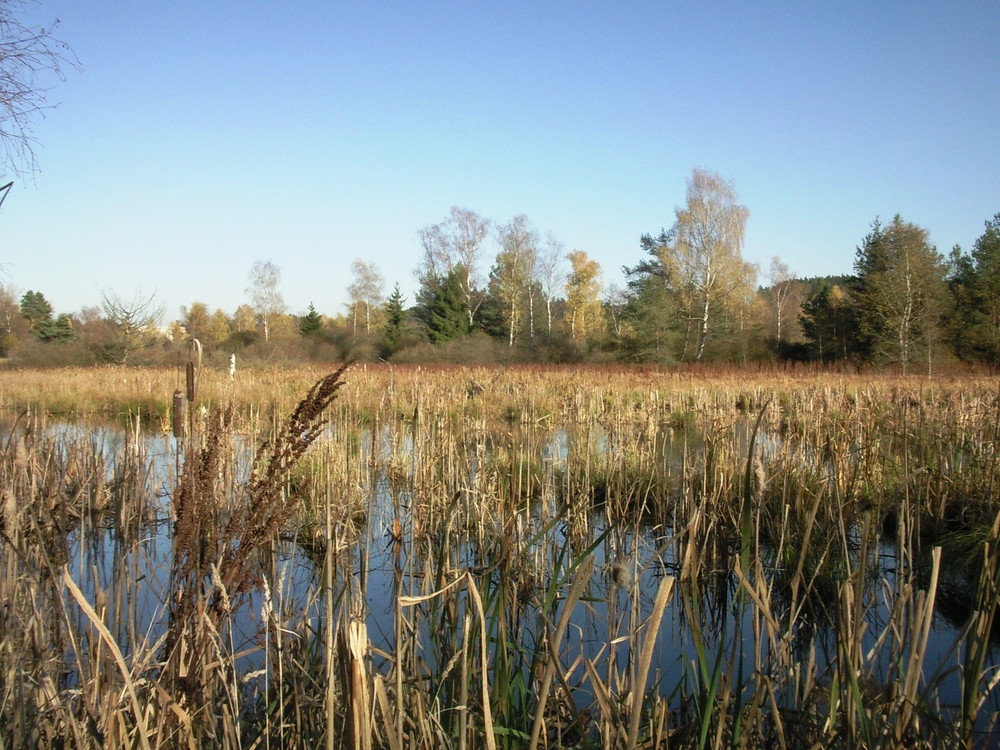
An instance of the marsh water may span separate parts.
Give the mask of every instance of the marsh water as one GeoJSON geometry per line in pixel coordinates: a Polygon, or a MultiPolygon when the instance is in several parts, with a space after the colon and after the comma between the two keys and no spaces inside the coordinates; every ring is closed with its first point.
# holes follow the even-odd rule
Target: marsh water
{"type": "MultiPolygon", "coordinates": [[[[424,596],[462,572],[470,571],[483,588],[514,588],[508,616],[522,641],[532,643],[544,615],[537,594],[552,576],[585,553],[595,561],[591,581],[566,630],[564,653],[578,653],[593,661],[627,663],[634,644],[627,635],[642,623],[665,576],[679,575],[677,528],[641,508],[627,521],[613,520],[601,503],[607,501],[607,467],[641,448],[625,437],[592,425],[582,429],[501,425],[495,432],[483,425],[476,439],[459,446],[465,474],[445,488],[414,481],[428,452],[407,430],[329,428],[321,442],[350,446],[345,454],[355,486],[342,489],[365,500],[349,535],[339,532],[331,588],[323,580],[323,550],[334,542],[315,529],[288,529],[259,561],[260,583],[230,620],[225,638],[235,655],[243,684],[268,680],[267,638],[302,638],[322,631],[325,595],[349,599],[366,621],[373,671],[386,670],[394,649],[400,598],[424,596]],[[401,540],[393,520],[413,515],[429,490],[450,494],[458,486],[451,512],[473,492],[481,521],[459,523],[435,543],[401,540]],[[522,505],[499,534],[491,527],[489,470],[497,461],[505,465],[506,500],[522,505]],[[589,494],[583,506],[568,495],[582,490],[570,480],[572,462],[592,462],[589,494]],[[514,565],[496,566],[506,537],[521,540],[514,565]]],[[[108,488],[128,480],[147,501],[125,512],[81,514],[66,535],[66,567],[88,598],[103,612],[125,654],[131,646],[155,644],[165,631],[170,612],[173,520],[172,496],[184,458],[180,442],[161,431],[110,425],[49,422],[43,428],[63,452],[100,456],[108,488]]],[[[698,587],[699,635],[709,650],[750,674],[763,655],[753,653],[755,614],[742,605],[728,559],[711,564],[698,587]]],[[[877,665],[872,676],[892,679],[892,655],[883,637],[897,597],[897,573],[915,562],[889,536],[881,541],[864,586],[866,630],[862,645],[877,665]]],[[[958,704],[966,611],[961,593],[939,597],[923,666],[924,679],[935,683],[942,710],[958,704]]],[[[673,596],[662,622],[654,656],[655,684],[665,696],[697,670],[699,644],[692,636],[691,597],[673,596]]],[[[837,658],[837,621],[818,598],[802,619],[796,639],[801,658],[824,664],[837,658]]],[[[662,426],[652,460],[666,472],[677,471],[706,450],[707,437],[688,427],[662,426]]],[[[753,438],[764,465],[782,453],[783,437],[765,429],[753,438]]],[[[236,436],[236,484],[246,482],[252,450],[250,438],[236,436]]],[[[748,420],[732,426],[734,451],[745,454],[752,431],[748,420]]],[[[440,658],[432,631],[423,636],[428,661],[440,658]]],[[[987,662],[994,671],[1000,654],[994,642],[987,662]]],[[[995,691],[984,708],[989,714],[1000,709],[995,691]]],[[[584,690],[574,698],[581,706],[593,698],[584,690]]],[[[411,608],[433,607],[429,599],[411,608]]]]}

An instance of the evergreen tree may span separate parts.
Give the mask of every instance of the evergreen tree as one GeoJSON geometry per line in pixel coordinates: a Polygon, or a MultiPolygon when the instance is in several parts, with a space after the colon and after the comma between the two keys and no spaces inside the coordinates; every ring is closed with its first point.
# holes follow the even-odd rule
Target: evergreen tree
{"type": "Polygon", "coordinates": [[[1000,213],[987,223],[984,233],[978,238],[970,255],[964,255],[957,247],[952,252],[949,285],[954,307],[950,328],[957,353],[964,358],[987,362],[995,365],[1000,364],[1000,213]]]}
{"type": "Polygon", "coordinates": [[[972,252],[977,272],[977,290],[983,317],[979,338],[984,356],[994,364],[1000,363],[1000,213],[987,223],[984,233],[977,239],[972,252]]]}
{"type": "Polygon", "coordinates": [[[77,336],[71,317],[64,313],[58,315],[51,323],[48,327],[45,333],[44,340],[58,343],[76,340],[77,336]]]}
{"type": "MultiPolygon", "coordinates": [[[[624,314],[626,323],[620,336],[624,355],[628,360],[657,362],[663,364],[676,362],[675,350],[679,336],[679,321],[674,311],[670,274],[664,262],[664,255],[671,243],[671,236],[666,230],[662,230],[657,237],[645,233],[640,239],[640,247],[645,256],[635,266],[623,268],[628,284],[624,314]]],[[[691,321],[686,321],[689,329],[691,321]]]]}
{"type": "Polygon", "coordinates": [[[812,359],[823,362],[830,362],[849,359],[857,354],[858,337],[857,312],[850,297],[843,286],[826,279],[821,279],[815,285],[813,290],[802,305],[800,320],[812,359]]]}
{"type": "Polygon", "coordinates": [[[439,344],[469,333],[468,315],[464,302],[464,295],[459,274],[460,266],[455,268],[444,277],[432,296],[427,313],[428,334],[432,342],[439,344]]]}
{"type": "Polygon", "coordinates": [[[982,319],[977,292],[977,275],[975,265],[971,256],[965,253],[956,245],[952,250],[949,260],[949,268],[947,281],[951,302],[950,315],[947,321],[947,327],[952,347],[956,355],[962,360],[975,361],[981,359],[981,354],[977,349],[976,333],[979,329],[982,319]]]}
{"type": "Polygon", "coordinates": [[[859,248],[855,264],[858,306],[862,333],[869,339],[871,355],[877,362],[897,364],[905,372],[916,361],[926,361],[929,370],[937,351],[946,306],[945,265],[942,257],[928,241],[927,231],[903,220],[897,214],[889,226],[883,228],[877,220],[859,248]]]}
{"type": "Polygon", "coordinates": [[[322,318],[315,308],[312,302],[310,302],[308,308],[307,314],[299,318],[298,325],[299,331],[302,336],[309,337],[318,335],[322,330],[322,318]]]}
{"type": "Polygon", "coordinates": [[[71,317],[62,313],[57,318],[52,318],[53,308],[41,292],[29,291],[22,296],[20,304],[20,310],[22,315],[29,324],[29,329],[33,335],[41,341],[54,342],[62,342],[74,340],[76,336],[71,317]]]}
{"type": "Polygon", "coordinates": [[[21,314],[28,321],[31,332],[40,339],[45,339],[52,322],[53,308],[41,292],[29,290],[22,297],[20,303],[21,314]]]}
{"type": "Polygon", "coordinates": [[[405,301],[401,294],[398,283],[394,285],[393,291],[385,304],[385,324],[383,328],[383,334],[390,354],[394,350],[403,333],[406,314],[404,305],[405,301]]]}

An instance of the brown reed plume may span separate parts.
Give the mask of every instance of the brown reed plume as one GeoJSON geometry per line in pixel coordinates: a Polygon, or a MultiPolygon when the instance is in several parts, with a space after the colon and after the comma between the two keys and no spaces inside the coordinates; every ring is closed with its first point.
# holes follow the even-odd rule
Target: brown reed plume
{"type": "MultiPolygon", "coordinates": [[[[295,512],[295,500],[283,492],[289,477],[298,462],[326,425],[324,414],[343,384],[342,376],[349,365],[345,365],[315,383],[271,439],[261,445],[254,456],[250,480],[242,490],[223,486],[222,477],[226,449],[231,447],[232,407],[216,408],[208,417],[200,450],[190,445],[174,502],[176,518],[174,539],[175,581],[206,580],[214,576],[223,586],[227,595],[237,596],[250,590],[255,578],[248,564],[254,550],[272,538],[295,512]],[[220,510],[229,510],[228,522],[220,523],[220,510]],[[231,491],[234,496],[230,499],[224,496],[231,491]]],[[[223,603],[222,593],[218,588],[211,604],[218,615],[223,603]]]]}
{"type": "MultiPolygon", "coordinates": [[[[342,376],[350,364],[346,364],[316,382],[281,426],[273,439],[262,444],[255,454],[251,477],[240,502],[234,510],[223,532],[226,542],[218,569],[223,585],[230,596],[238,596],[249,590],[255,581],[255,576],[248,563],[254,550],[274,537],[295,511],[295,501],[284,492],[289,476],[297,463],[326,426],[325,411],[335,399],[343,383],[342,376]]],[[[212,604],[217,607],[220,603],[218,592],[212,604]]]]}
{"type": "Polygon", "coordinates": [[[231,436],[233,410],[231,406],[224,409],[216,409],[209,415],[205,429],[203,445],[197,449],[193,444],[188,447],[182,475],[173,499],[175,517],[174,534],[174,571],[176,579],[187,580],[194,574],[205,574],[218,555],[217,543],[218,517],[223,489],[220,485],[221,466],[225,458],[221,450],[231,436]]]}
{"type": "Polygon", "coordinates": [[[174,540],[173,599],[166,642],[164,673],[177,688],[176,698],[187,705],[207,705],[210,701],[212,675],[205,672],[210,653],[218,648],[219,625],[258,581],[253,564],[255,550],[272,541],[295,511],[296,501],[284,492],[293,469],[326,425],[325,411],[336,398],[347,364],[316,382],[272,437],[256,450],[248,483],[242,489],[227,479],[225,468],[233,453],[233,407],[215,408],[206,419],[200,447],[195,445],[195,435],[191,435],[174,502],[176,516],[174,540]]]}

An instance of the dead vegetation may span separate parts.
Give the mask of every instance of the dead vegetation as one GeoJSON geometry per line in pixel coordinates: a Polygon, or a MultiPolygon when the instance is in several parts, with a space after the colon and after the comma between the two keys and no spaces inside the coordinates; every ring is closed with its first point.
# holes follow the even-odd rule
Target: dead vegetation
{"type": "Polygon", "coordinates": [[[201,374],[197,398],[185,398],[184,439],[174,441],[133,428],[106,432],[25,414],[10,423],[0,453],[0,744],[7,746],[124,747],[954,747],[989,746],[998,718],[995,621],[1000,553],[1000,508],[996,500],[999,397],[991,381],[912,380],[700,381],[623,373],[349,370],[323,375],[295,404],[255,375],[248,385],[264,408],[235,393],[243,387],[201,374]]]}

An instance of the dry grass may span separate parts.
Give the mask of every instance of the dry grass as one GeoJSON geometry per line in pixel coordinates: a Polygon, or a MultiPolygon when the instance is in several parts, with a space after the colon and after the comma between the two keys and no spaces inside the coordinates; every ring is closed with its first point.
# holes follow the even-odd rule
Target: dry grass
{"type": "Polygon", "coordinates": [[[118,370],[0,374],[0,403],[86,416],[133,414],[127,441],[110,451],[84,431],[71,440],[44,417],[16,421],[0,455],[3,545],[0,557],[0,724],[4,745],[284,747],[986,747],[996,712],[993,624],[998,586],[1000,400],[995,380],[725,374],[717,377],[651,371],[357,367],[320,378],[317,372],[198,374],[198,392],[159,495],[138,421],[168,431],[171,394],[185,386],[176,372],[118,370]],[[111,533],[123,568],[109,579],[78,542],[111,533]],[[376,574],[391,588],[389,620],[371,619],[376,574]],[[953,651],[931,656],[943,611],[955,620],[953,651]],[[311,571],[306,583],[292,588],[283,572],[297,565],[311,571]],[[169,554],[148,540],[168,539],[169,554]]]}

